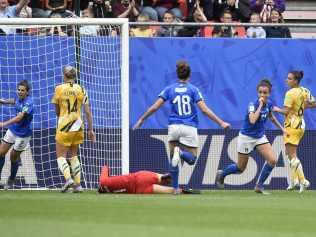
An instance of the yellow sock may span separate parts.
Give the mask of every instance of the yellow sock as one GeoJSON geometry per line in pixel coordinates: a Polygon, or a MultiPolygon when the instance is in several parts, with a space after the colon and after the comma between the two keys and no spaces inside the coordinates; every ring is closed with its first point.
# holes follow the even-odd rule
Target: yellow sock
{"type": "Polygon", "coordinates": [[[63,157],[58,157],[57,160],[59,169],[64,176],[65,178],[65,180],[67,180],[71,178],[69,164],[68,166],[67,160],[63,157]]]}
{"type": "Polygon", "coordinates": [[[290,167],[290,180],[292,184],[296,184],[294,183],[298,182],[298,176],[296,172],[296,167],[295,162],[296,164],[296,158],[293,158],[291,161],[288,156],[288,160],[290,167]]]}
{"type": "Polygon", "coordinates": [[[298,177],[300,183],[303,183],[305,181],[305,177],[304,173],[303,168],[300,161],[298,160],[300,159],[297,159],[299,162],[296,168],[296,173],[298,177]]]}
{"type": "Polygon", "coordinates": [[[71,158],[70,161],[72,172],[75,184],[78,185],[80,185],[81,177],[81,169],[79,160],[77,156],[75,156],[71,158]]]}

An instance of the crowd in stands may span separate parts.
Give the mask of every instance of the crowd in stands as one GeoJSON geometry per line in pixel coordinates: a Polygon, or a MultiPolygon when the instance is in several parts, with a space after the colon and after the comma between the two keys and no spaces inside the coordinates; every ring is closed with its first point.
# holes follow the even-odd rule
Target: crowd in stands
{"type": "MultiPolygon", "coordinates": [[[[283,23],[283,19],[282,14],[285,10],[286,5],[285,0],[80,0],[81,17],[102,18],[129,18],[129,22],[164,22],[168,23],[189,22],[203,23],[208,22],[219,22],[228,23],[237,22],[268,23],[283,23]]],[[[130,31],[130,36],[141,37],[151,37],[155,36],[164,37],[169,36],[190,37],[194,36],[217,37],[238,37],[261,38],[291,38],[291,33],[287,27],[253,27],[245,28],[240,26],[236,27],[228,26],[167,26],[142,26],[132,27],[130,31]]],[[[75,0],[0,0],[0,18],[24,17],[43,18],[51,17],[56,18],[78,17],[74,14],[75,0]]],[[[114,27],[109,29],[96,26],[83,26],[80,30],[80,34],[91,35],[114,35],[118,34],[118,30],[114,27]]],[[[53,27],[35,33],[46,35],[56,34],[62,36],[72,34],[73,30],[66,29],[65,27],[53,27]]],[[[10,27],[0,26],[0,34],[9,34],[16,33],[16,29],[10,27]]],[[[35,34],[33,30],[27,30],[26,33],[31,34],[35,34]]]]}

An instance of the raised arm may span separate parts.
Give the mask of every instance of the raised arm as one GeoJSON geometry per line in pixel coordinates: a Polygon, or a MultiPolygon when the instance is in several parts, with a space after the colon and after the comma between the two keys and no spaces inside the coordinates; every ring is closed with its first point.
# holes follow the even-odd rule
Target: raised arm
{"type": "Polygon", "coordinates": [[[249,115],[249,121],[251,124],[255,124],[259,117],[260,117],[260,113],[263,106],[263,100],[261,99],[259,99],[259,103],[260,102],[258,107],[256,111],[250,111],[248,117],[249,115]]]}
{"type": "Polygon", "coordinates": [[[30,1],[31,0],[20,0],[16,6],[16,11],[17,13],[15,14],[19,15],[21,11],[30,1]]]}
{"type": "Polygon", "coordinates": [[[93,130],[93,119],[89,104],[84,104],[84,109],[86,116],[88,124],[88,136],[90,140],[94,143],[96,142],[96,136],[93,130]]]}
{"type": "Polygon", "coordinates": [[[0,104],[7,104],[11,105],[15,104],[15,99],[0,99],[0,104]]]}
{"type": "Polygon", "coordinates": [[[158,98],[153,105],[149,107],[149,108],[139,119],[134,126],[133,129],[137,129],[141,127],[145,120],[155,112],[163,105],[165,101],[161,98],[158,98]]]}
{"type": "Polygon", "coordinates": [[[228,123],[227,123],[221,119],[207,106],[203,100],[200,100],[197,104],[200,110],[210,119],[216,123],[224,129],[227,129],[231,127],[232,126],[228,123]]]}
{"type": "Polygon", "coordinates": [[[308,102],[305,104],[305,108],[316,108],[316,101],[312,102],[313,103],[308,102]]]}

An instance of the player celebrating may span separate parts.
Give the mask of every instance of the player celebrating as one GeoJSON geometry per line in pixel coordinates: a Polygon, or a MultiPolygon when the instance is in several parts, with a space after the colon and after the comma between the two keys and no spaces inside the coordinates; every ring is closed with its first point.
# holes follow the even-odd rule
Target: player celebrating
{"type": "Polygon", "coordinates": [[[182,159],[190,165],[194,164],[197,158],[198,140],[197,128],[198,124],[198,119],[196,105],[209,118],[225,129],[230,127],[230,124],[225,122],[218,117],[216,115],[205,103],[203,97],[198,88],[191,84],[189,82],[191,71],[190,66],[184,61],[177,62],[177,69],[176,69],[179,80],[175,83],[168,86],[159,94],[159,97],[156,101],[139,119],[134,127],[134,129],[141,127],[141,126],[148,117],[156,111],[168,100],[171,105],[171,111],[169,117],[168,135],[171,163],[172,186],[177,194],[178,190],[179,161],[182,159]]]}
{"type": "Polygon", "coordinates": [[[243,126],[239,133],[237,145],[238,157],[238,162],[228,166],[223,170],[218,170],[216,176],[216,183],[219,188],[224,188],[224,178],[228,175],[242,173],[245,169],[247,165],[250,153],[255,149],[261,154],[266,161],[260,173],[255,189],[256,192],[264,194],[263,184],[277,163],[277,158],[272,149],[272,147],[265,135],[265,126],[268,116],[272,122],[284,132],[284,128],[282,126],[277,120],[272,113],[273,105],[269,98],[271,92],[272,86],[269,80],[261,80],[257,87],[258,97],[257,101],[249,103],[248,109],[243,126]]]}
{"type": "Polygon", "coordinates": [[[297,156],[297,149],[298,145],[304,134],[305,128],[305,124],[303,116],[305,108],[315,108],[316,106],[315,98],[313,97],[308,89],[299,86],[300,82],[303,77],[303,71],[290,71],[287,77],[286,82],[290,89],[286,93],[284,101],[284,109],[276,108],[275,111],[279,112],[285,115],[285,120],[284,125],[286,132],[284,139],[286,154],[290,164],[291,173],[290,178],[290,183],[287,190],[293,190],[297,184],[297,179],[298,179],[300,187],[299,193],[301,193],[310,186],[310,183],[305,177],[301,163],[297,156]]]}
{"type": "MultiPolygon", "coordinates": [[[[174,190],[172,187],[164,186],[169,184],[171,180],[170,174],[161,174],[149,171],[140,171],[126,175],[114,176],[109,176],[109,170],[107,166],[103,166],[100,177],[98,193],[118,193],[141,194],[173,194],[174,190]]],[[[200,192],[196,190],[191,190],[179,189],[179,193],[186,194],[199,194],[200,192]]]]}
{"type": "Polygon", "coordinates": [[[4,122],[0,122],[0,128],[7,127],[8,128],[0,146],[0,178],[5,161],[5,155],[13,144],[13,148],[10,153],[11,167],[11,174],[4,186],[5,189],[11,188],[13,186],[20,162],[20,156],[22,152],[26,149],[29,144],[32,135],[31,124],[33,117],[33,100],[29,97],[30,87],[27,80],[23,80],[18,83],[17,88],[17,98],[13,99],[0,99],[0,104],[6,104],[15,106],[16,116],[4,122]]]}
{"type": "Polygon", "coordinates": [[[82,188],[80,184],[81,172],[80,162],[77,155],[79,144],[83,143],[84,135],[84,124],[81,115],[81,108],[83,105],[88,124],[88,135],[90,140],[96,143],[96,138],[93,129],[93,122],[92,115],[90,110],[88,97],[83,87],[75,83],[76,75],[76,69],[71,66],[65,66],[63,70],[64,79],[64,83],[56,87],[54,96],[52,102],[55,106],[56,114],[58,118],[58,123],[56,131],[56,151],[58,166],[64,176],[66,181],[61,191],[65,192],[72,186],[74,192],[82,192],[82,188]],[[70,156],[70,164],[74,180],[72,179],[69,166],[67,160],[66,160],[68,153],[70,156]]]}

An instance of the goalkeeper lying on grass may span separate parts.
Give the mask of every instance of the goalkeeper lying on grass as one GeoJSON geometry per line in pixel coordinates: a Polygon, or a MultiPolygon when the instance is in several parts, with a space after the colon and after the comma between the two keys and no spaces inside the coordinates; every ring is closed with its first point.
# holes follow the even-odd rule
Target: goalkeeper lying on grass
{"type": "MultiPolygon", "coordinates": [[[[170,174],[161,174],[149,171],[140,171],[133,173],[125,175],[115,176],[109,176],[109,169],[107,166],[103,166],[100,177],[98,193],[117,193],[140,194],[174,194],[174,188],[165,185],[171,184],[171,178],[170,174]]],[[[187,189],[181,189],[181,194],[197,194],[201,193],[197,190],[187,189]]]]}

